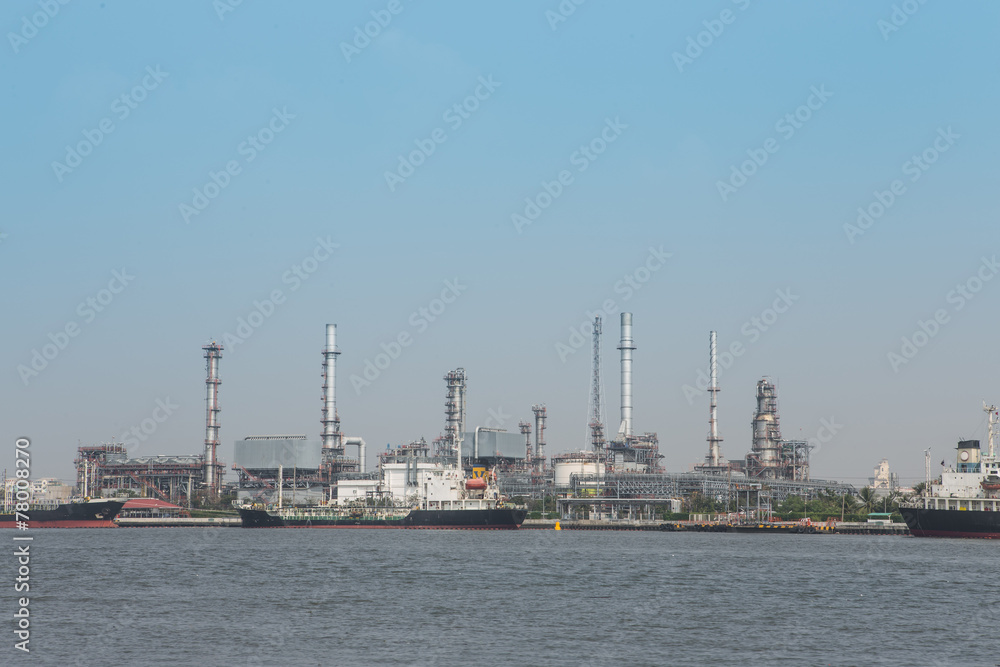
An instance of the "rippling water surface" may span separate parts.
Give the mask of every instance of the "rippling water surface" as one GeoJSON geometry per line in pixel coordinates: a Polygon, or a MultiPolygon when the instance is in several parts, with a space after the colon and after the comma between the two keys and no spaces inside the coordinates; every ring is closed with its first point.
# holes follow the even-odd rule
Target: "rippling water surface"
{"type": "MultiPolygon", "coordinates": [[[[14,650],[12,632],[0,650],[0,664],[91,665],[871,665],[998,665],[1000,656],[1000,542],[886,537],[543,531],[245,530],[235,529],[35,530],[31,568],[32,653],[27,657],[14,650]]],[[[7,556],[4,604],[14,612],[14,557],[7,556]]],[[[0,534],[13,554],[12,530],[0,534]]]]}

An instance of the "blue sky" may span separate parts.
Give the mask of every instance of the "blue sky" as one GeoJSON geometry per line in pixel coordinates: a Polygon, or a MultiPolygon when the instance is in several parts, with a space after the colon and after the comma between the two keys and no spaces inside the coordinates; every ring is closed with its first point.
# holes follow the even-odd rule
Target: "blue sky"
{"type": "MultiPolygon", "coordinates": [[[[232,462],[232,441],[253,433],[319,433],[323,324],[339,324],[338,408],[345,433],[363,436],[372,450],[442,431],[445,372],[461,365],[469,375],[469,423],[483,425],[492,414],[513,431],[535,402],[548,404],[550,454],[585,445],[590,369],[589,342],[569,355],[559,349],[606,299],[635,314],[635,428],[658,433],[668,470],[685,470],[706,454],[707,396],[684,396],[706,364],[708,331],[718,329],[720,348],[743,342],[745,350],[721,376],[720,423],[724,455],[738,459],[749,449],[755,382],[765,374],[778,381],[784,436],[810,438],[831,418],[838,432],[814,454],[813,476],[861,483],[884,455],[904,478],[923,478],[923,449],[950,460],[958,437],[985,437],[980,400],[1000,401],[996,376],[997,226],[998,7],[990,3],[602,2],[553,2],[473,3],[451,2],[263,3],[130,3],[110,1],[60,4],[5,2],[0,67],[7,130],[0,139],[0,176],[5,192],[0,247],[4,325],[0,441],[33,438],[35,475],[71,478],[76,446],[118,438],[168,399],[178,407],[134,448],[136,455],[200,453],[204,436],[204,343],[230,335],[277,289],[282,300],[245,341],[227,346],[221,363],[222,459],[232,462]],[[402,333],[413,340],[370,385],[356,389],[350,380],[402,333]],[[647,263],[652,248],[672,256],[631,294],[615,285],[647,263]],[[27,372],[34,354],[74,323],[79,329],[37,375],[27,372]],[[938,311],[942,322],[905,363],[889,359],[938,311]],[[778,289],[795,297],[766,331],[752,323],[774,303],[778,289]],[[419,312],[439,298],[450,280],[459,295],[424,327],[419,312]],[[868,228],[846,229],[863,210],[893,200],[868,228]],[[530,224],[516,225],[527,199],[547,204],[530,224]],[[423,145],[412,174],[398,165],[423,145]],[[957,285],[982,289],[958,298],[957,285]]],[[[609,423],[618,418],[617,314],[605,317],[604,372],[609,423]]]]}

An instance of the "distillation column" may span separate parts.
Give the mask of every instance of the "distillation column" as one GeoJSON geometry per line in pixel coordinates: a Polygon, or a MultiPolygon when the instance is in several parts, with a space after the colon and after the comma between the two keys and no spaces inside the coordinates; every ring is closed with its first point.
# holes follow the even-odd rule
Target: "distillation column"
{"type": "Polygon", "coordinates": [[[219,427],[218,414],[220,410],[218,398],[218,389],[221,382],[219,378],[219,364],[222,354],[223,346],[214,342],[203,347],[207,373],[206,384],[206,428],[204,466],[204,478],[207,492],[210,497],[216,496],[218,492],[218,483],[222,472],[218,469],[217,458],[217,448],[219,444],[219,427]]]}
{"type": "Polygon", "coordinates": [[[444,375],[447,388],[447,395],[445,407],[446,417],[446,436],[456,458],[456,466],[461,470],[461,448],[464,432],[466,377],[464,368],[459,368],[444,375]]]}
{"type": "Polygon", "coordinates": [[[535,470],[540,474],[544,466],[544,461],[543,448],[545,444],[544,434],[547,411],[545,406],[537,404],[531,407],[535,417],[535,450],[533,460],[535,466],[535,470]]]}
{"type": "Polygon", "coordinates": [[[522,420],[518,424],[520,432],[525,438],[526,455],[525,460],[525,464],[530,464],[532,460],[531,432],[532,428],[530,423],[522,420]]]}

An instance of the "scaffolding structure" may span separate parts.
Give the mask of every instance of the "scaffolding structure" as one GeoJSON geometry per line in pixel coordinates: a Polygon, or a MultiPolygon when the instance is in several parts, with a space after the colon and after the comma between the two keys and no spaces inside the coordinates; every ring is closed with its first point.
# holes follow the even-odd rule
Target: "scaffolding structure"
{"type": "Polygon", "coordinates": [[[612,441],[607,448],[608,455],[606,464],[606,468],[609,473],[633,473],[656,474],[664,471],[660,460],[664,458],[659,452],[657,433],[648,433],[628,435],[624,440],[612,441]]]}
{"type": "Polygon", "coordinates": [[[80,446],[75,461],[77,476],[77,490],[82,495],[94,497],[108,496],[123,491],[137,493],[146,497],[155,497],[178,505],[189,504],[191,499],[199,490],[206,487],[205,472],[208,468],[203,456],[149,456],[129,458],[125,445],[120,443],[108,443],[99,445],[80,446]]]}

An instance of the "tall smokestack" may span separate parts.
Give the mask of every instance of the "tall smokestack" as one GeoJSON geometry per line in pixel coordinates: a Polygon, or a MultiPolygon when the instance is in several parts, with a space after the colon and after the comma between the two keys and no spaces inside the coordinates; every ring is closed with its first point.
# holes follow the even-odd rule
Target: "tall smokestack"
{"type": "Polygon", "coordinates": [[[324,360],[323,367],[324,382],[323,386],[322,433],[322,448],[327,449],[341,449],[340,438],[340,423],[336,408],[335,382],[336,370],[336,359],[340,352],[336,346],[336,324],[326,324],[326,343],[323,353],[324,360]]]}
{"type": "Polygon", "coordinates": [[[217,495],[219,474],[216,453],[219,442],[219,429],[218,414],[220,410],[218,399],[218,388],[221,383],[219,376],[219,364],[222,354],[223,346],[214,342],[203,347],[205,354],[207,375],[206,384],[206,434],[205,441],[204,474],[207,492],[211,496],[217,495]]]}
{"type": "Polygon", "coordinates": [[[627,437],[632,435],[632,351],[636,349],[633,343],[632,334],[632,313],[622,313],[621,314],[621,341],[618,348],[621,352],[621,423],[618,436],[627,437]]]}
{"type": "Polygon", "coordinates": [[[717,466],[721,465],[720,443],[723,439],[718,435],[717,418],[717,394],[719,390],[717,374],[718,367],[717,360],[717,335],[716,331],[710,331],[710,385],[708,389],[710,393],[710,427],[708,439],[709,443],[709,452],[706,462],[709,466],[717,466]]]}

